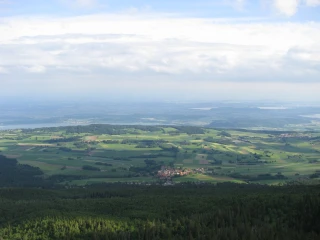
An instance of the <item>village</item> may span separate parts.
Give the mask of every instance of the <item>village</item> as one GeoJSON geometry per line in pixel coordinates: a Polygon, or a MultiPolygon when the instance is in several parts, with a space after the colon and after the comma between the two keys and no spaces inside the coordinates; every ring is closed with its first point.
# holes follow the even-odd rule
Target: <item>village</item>
{"type": "Polygon", "coordinates": [[[191,169],[185,168],[173,168],[165,166],[163,166],[162,165],[161,170],[158,171],[157,176],[160,180],[170,180],[174,177],[180,177],[190,175],[190,174],[201,173],[203,174],[207,172],[206,169],[202,168],[191,169]]]}

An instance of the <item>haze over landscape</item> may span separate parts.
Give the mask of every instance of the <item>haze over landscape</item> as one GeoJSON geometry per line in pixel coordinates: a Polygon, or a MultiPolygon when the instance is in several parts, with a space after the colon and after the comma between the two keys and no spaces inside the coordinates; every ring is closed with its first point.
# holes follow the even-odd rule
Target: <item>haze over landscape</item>
{"type": "Polygon", "coordinates": [[[119,101],[201,101],[224,100],[278,100],[319,101],[320,47],[319,0],[274,0],[248,1],[244,0],[194,1],[141,1],[55,0],[43,1],[1,0],[0,5],[0,64],[1,96],[58,99],[84,99],[95,98],[119,101]]]}
{"type": "Polygon", "coordinates": [[[320,240],[320,0],[117,0],[0,0],[0,240],[93,240],[195,240],[306,240],[320,240]]]}

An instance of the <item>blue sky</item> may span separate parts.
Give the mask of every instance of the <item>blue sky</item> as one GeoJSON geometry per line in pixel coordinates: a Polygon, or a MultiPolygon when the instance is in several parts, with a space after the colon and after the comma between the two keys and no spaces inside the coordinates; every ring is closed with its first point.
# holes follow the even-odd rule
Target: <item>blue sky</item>
{"type": "Polygon", "coordinates": [[[86,95],[103,96],[122,99],[163,100],[186,100],[201,101],[227,99],[249,100],[262,99],[297,100],[320,101],[320,11],[320,0],[217,0],[213,1],[169,0],[156,1],[134,0],[109,1],[95,0],[0,0],[0,74],[1,94],[11,96],[53,96],[61,95],[74,97],[86,95]]]}
{"type": "Polygon", "coordinates": [[[256,17],[267,18],[271,21],[275,20],[280,21],[287,21],[289,16],[291,21],[316,21],[320,20],[320,2],[317,0],[302,0],[304,1],[295,0],[292,2],[297,2],[295,13],[287,15],[282,13],[275,7],[274,1],[270,0],[218,0],[208,1],[210,0],[164,0],[160,1],[156,0],[123,0],[119,1],[113,0],[106,1],[98,0],[34,0],[2,0],[0,3],[2,16],[19,15],[33,15],[37,14],[68,15],[88,14],[97,13],[109,13],[123,11],[134,8],[143,11],[149,11],[173,13],[178,13],[185,16],[234,18],[235,17],[256,17]]]}

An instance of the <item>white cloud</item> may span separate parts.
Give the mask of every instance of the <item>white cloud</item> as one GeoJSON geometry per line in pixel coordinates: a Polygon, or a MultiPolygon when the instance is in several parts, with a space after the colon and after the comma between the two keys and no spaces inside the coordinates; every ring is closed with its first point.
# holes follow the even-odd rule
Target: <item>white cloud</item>
{"type": "Polygon", "coordinates": [[[160,15],[144,15],[110,14],[63,18],[4,18],[0,25],[0,35],[0,67],[7,72],[1,80],[8,79],[14,88],[30,82],[30,86],[40,86],[52,89],[62,86],[68,89],[74,89],[75,82],[82,89],[113,87],[126,85],[130,90],[135,86],[140,86],[140,92],[144,85],[157,86],[156,82],[177,85],[188,82],[192,85],[199,81],[207,87],[219,86],[226,90],[231,83],[255,82],[259,83],[276,82],[290,83],[297,82],[318,82],[320,78],[320,23],[268,23],[214,19],[177,18],[160,15]]]}
{"type": "Polygon", "coordinates": [[[5,73],[9,73],[8,72],[4,67],[0,66],[0,74],[3,73],[1,74],[5,73]]]}
{"type": "Polygon", "coordinates": [[[29,66],[24,67],[24,68],[27,72],[34,73],[43,73],[47,70],[46,69],[44,66],[38,65],[31,66],[33,65],[29,66]]]}
{"type": "Polygon", "coordinates": [[[308,6],[315,7],[320,5],[320,0],[305,0],[306,5],[308,6]]]}
{"type": "Polygon", "coordinates": [[[290,17],[296,14],[299,9],[300,6],[304,5],[308,7],[316,7],[320,5],[320,0],[273,0],[273,5],[276,10],[281,14],[286,15],[284,16],[290,17]]]}
{"type": "Polygon", "coordinates": [[[277,10],[282,14],[283,14],[289,17],[293,16],[297,12],[300,2],[300,0],[274,0],[274,5],[277,10]]]}

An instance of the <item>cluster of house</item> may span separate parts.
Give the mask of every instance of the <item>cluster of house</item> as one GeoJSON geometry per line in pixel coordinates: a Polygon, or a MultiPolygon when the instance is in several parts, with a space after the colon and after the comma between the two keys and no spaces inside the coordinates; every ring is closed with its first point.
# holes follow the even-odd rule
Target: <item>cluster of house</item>
{"type": "Polygon", "coordinates": [[[178,176],[185,176],[194,173],[193,170],[189,169],[181,169],[166,167],[164,166],[160,168],[162,169],[158,171],[157,176],[161,179],[167,179],[178,176]]]}
{"type": "Polygon", "coordinates": [[[172,168],[164,166],[160,168],[162,169],[158,171],[157,176],[158,178],[163,179],[170,179],[173,177],[185,176],[191,174],[198,173],[202,173],[202,174],[207,173],[209,172],[205,170],[207,169],[201,168],[191,169],[183,168],[185,169],[179,168],[172,168]]]}

